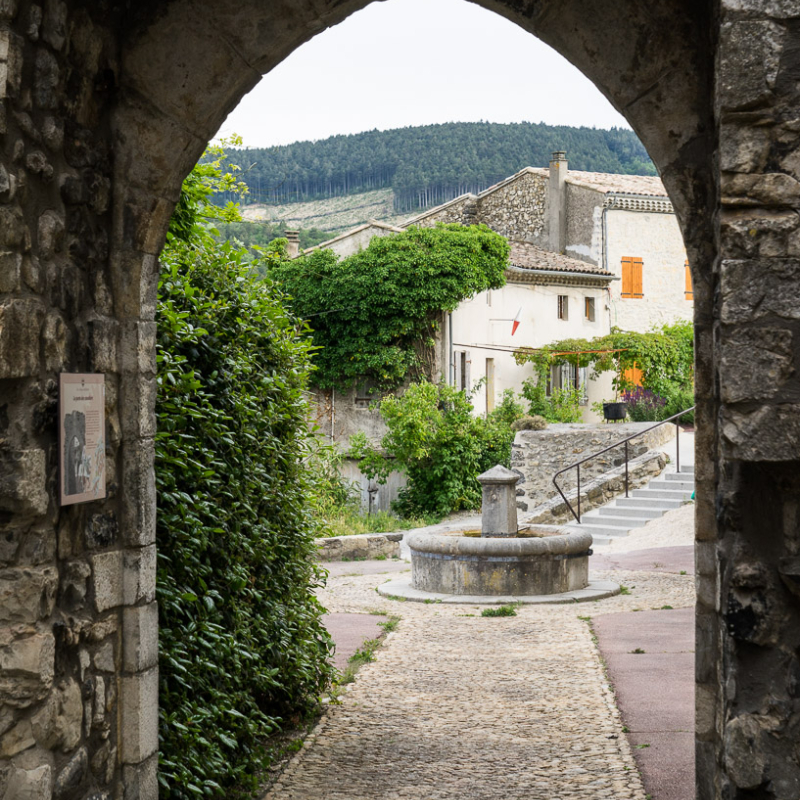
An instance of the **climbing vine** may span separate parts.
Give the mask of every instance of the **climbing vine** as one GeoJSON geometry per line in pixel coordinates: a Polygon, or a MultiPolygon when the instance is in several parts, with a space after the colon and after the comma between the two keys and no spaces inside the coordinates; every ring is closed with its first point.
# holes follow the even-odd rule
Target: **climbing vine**
{"type": "Polygon", "coordinates": [[[381,390],[393,389],[409,379],[436,379],[435,340],[442,321],[442,312],[452,311],[463,300],[483,290],[504,286],[509,249],[506,239],[483,225],[468,227],[450,224],[429,228],[415,228],[390,236],[373,238],[365,250],[340,260],[331,250],[321,250],[276,267],[271,273],[291,297],[293,311],[311,324],[316,347],[314,383],[321,388],[349,388],[364,381],[381,390]]]}

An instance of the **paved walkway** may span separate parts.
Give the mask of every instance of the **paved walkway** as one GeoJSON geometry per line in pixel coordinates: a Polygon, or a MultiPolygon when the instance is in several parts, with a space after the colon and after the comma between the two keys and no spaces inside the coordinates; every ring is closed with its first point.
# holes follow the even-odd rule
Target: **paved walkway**
{"type": "Polygon", "coordinates": [[[478,607],[389,601],[374,591],[390,574],[333,575],[319,598],[332,613],[391,613],[402,617],[397,630],[389,635],[375,662],[364,667],[339,706],[333,706],[266,797],[272,800],[556,800],[645,800],[645,793],[589,627],[581,617],[694,605],[693,577],[665,572],[615,570],[597,574],[631,586],[630,594],[584,605],[519,608],[516,618],[482,618],[478,607]]]}

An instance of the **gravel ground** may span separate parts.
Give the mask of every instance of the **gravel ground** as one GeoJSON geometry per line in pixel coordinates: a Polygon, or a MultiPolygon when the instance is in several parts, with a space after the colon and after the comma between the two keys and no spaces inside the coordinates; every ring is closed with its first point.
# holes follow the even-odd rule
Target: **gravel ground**
{"type": "Polygon", "coordinates": [[[582,617],[694,604],[694,589],[692,576],[618,570],[597,575],[624,583],[630,593],[587,604],[519,608],[515,617],[482,619],[479,607],[391,601],[376,594],[376,586],[392,575],[332,576],[319,598],[331,612],[388,613],[402,617],[396,631],[389,635],[375,662],[364,667],[338,706],[333,705],[266,797],[275,800],[645,800],[644,790],[590,629],[582,617]]]}

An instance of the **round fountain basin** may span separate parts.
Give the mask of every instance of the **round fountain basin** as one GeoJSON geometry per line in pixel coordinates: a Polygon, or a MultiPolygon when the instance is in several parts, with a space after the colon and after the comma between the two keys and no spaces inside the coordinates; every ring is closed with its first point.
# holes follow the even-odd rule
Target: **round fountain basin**
{"type": "Polygon", "coordinates": [[[511,596],[560,594],[588,587],[588,561],[593,537],[587,532],[574,532],[562,529],[554,534],[538,538],[485,538],[432,534],[413,534],[408,541],[411,552],[412,588],[428,592],[455,595],[511,596]]]}

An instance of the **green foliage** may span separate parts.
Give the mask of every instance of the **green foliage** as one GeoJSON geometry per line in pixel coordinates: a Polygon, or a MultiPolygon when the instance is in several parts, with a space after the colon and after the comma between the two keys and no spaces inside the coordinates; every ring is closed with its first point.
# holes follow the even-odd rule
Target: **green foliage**
{"type": "Polygon", "coordinates": [[[545,395],[546,375],[543,370],[539,370],[538,374],[524,381],[521,394],[529,403],[529,414],[534,417],[542,418],[545,422],[560,423],[567,423],[580,422],[582,418],[582,412],[583,390],[572,387],[561,389],[553,389],[550,396],[545,395]]]}
{"type": "Polygon", "coordinates": [[[503,605],[498,607],[492,607],[486,608],[481,611],[481,617],[509,617],[517,615],[516,605],[503,605]]]}
{"type": "MultiPolygon", "coordinates": [[[[285,238],[287,229],[292,228],[284,222],[272,223],[247,220],[241,220],[218,225],[220,236],[238,247],[245,247],[249,249],[268,247],[274,240],[285,238]]],[[[325,231],[315,228],[308,229],[298,228],[300,249],[307,249],[313,247],[335,236],[329,231],[325,231]]]]}
{"type": "Polygon", "coordinates": [[[655,169],[646,151],[633,132],[616,128],[609,130],[525,123],[506,124],[475,122],[440,124],[336,136],[320,141],[309,141],[265,149],[247,149],[246,158],[251,165],[246,174],[254,202],[279,203],[340,196],[389,187],[394,190],[396,211],[401,212],[444,202],[466,192],[478,192],[528,166],[546,167],[553,151],[566,149],[572,169],[614,173],[656,175],[655,169]]]}
{"type": "Polygon", "coordinates": [[[434,340],[443,312],[453,311],[461,301],[482,290],[504,286],[509,247],[506,239],[482,225],[467,227],[453,224],[427,228],[413,228],[393,236],[373,238],[366,249],[341,260],[327,248],[279,265],[270,274],[286,288],[296,314],[311,321],[316,352],[314,383],[321,388],[350,388],[354,383],[366,381],[378,390],[395,388],[407,379],[433,378],[434,340]]]}
{"type": "MultiPolygon", "coordinates": [[[[308,447],[307,404],[304,396],[310,367],[310,344],[301,323],[283,310],[281,293],[273,284],[255,279],[247,253],[216,243],[207,231],[194,235],[204,216],[201,193],[185,204],[162,259],[157,320],[158,379],[156,457],[158,572],[157,592],[160,618],[160,785],[163,798],[229,797],[232,785],[251,790],[267,758],[262,742],[288,719],[314,705],[332,678],[330,638],[320,620],[323,610],[312,594],[324,577],[313,561],[315,528],[304,499],[309,489],[302,462],[308,447]]],[[[189,191],[194,192],[204,179],[191,176],[189,191]]]]}
{"type": "Polygon", "coordinates": [[[401,493],[396,507],[405,517],[415,514],[441,516],[460,509],[480,508],[481,489],[476,477],[498,463],[508,467],[513,436],[510,425],[491,417],[484,419],[473,416],[473,407],[465,393],[450,386],[424,382],[410,385],[402,397],[388,396],[380,402],[380,412],[389,429],[381,442],[382,452],[371,447],[362,433],[351,438],[351,456],[361,459],[359,465],[363,473],[383,481],[391,469],[399,469],[407,473],[408,485],[401,493]],[[383,455],[387,455],[394,461],[390,462],[383,455]]]}

